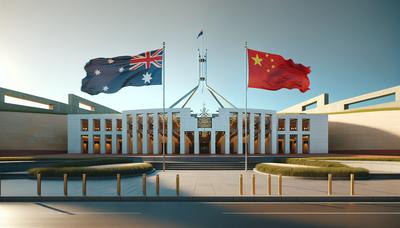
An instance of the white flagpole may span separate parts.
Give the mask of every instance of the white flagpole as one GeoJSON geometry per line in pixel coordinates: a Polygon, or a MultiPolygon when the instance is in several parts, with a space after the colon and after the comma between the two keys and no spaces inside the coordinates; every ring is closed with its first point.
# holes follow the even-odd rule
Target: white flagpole
{"type": "Polygon", "coordinates": [[[245,86],[245,171],[249,170],[248,169],[248,154],[247,147],[248,143],[247,134],[248,134],[247,129],[247,101],[248,83],[248,79],[247,81],[248,73],[248,51],[247,40],[245,43],[246,67],[245,84],[246,88],[245,86]]]}
{"type": "Polygon", "coordinates": [[[162,126],[162,147],[163,165],[163,171],[164,173],[166,169],[165,158],[165,141],[164,143],[165,135],[165,42],[163,42],[163,54],[162,71],[162,75],[163,93],[163,107],[162,126]]]}

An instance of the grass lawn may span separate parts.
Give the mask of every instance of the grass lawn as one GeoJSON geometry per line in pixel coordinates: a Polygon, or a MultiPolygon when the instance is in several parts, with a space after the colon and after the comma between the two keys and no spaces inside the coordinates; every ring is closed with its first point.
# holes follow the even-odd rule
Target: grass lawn
{"type": "Polygon", "coordinates": [[[339,177],[343,178],[348,177],[352,174],[359,178],[367,178],[369,175],[369,170],[362,168],[355,168],[336,162],[317,160],[312,159],[314,158],[280,158],[273,161],[277,163],[296,164],[300,165],[313,166],[309,168],[305,167],[287,167],[268,164],[261,163],[256,165],[256,170],[260,172],[271,174],[287,176],[308,177],[327,177],[329,173],[334,177],[339,177]]]}
{"type": "Polygon", "coordinates": [[[106,177],[115,176],[116,174],[127,175],[137,175],[145,173],[153,170],[153,166],[148,163],[128,163],[126,164],[102,167],[100,166],[91,167],[93,166],[82,166],[60,167],[53,167],[37,168],[33,168],[28,170],[28,174],[32,177],[36,177],[39,172],[42,177],[63,177],[64,174],[68,174],[69,177],[80,177],[84,174],[86,174],[88,178],[91,177],[106,177]]]}

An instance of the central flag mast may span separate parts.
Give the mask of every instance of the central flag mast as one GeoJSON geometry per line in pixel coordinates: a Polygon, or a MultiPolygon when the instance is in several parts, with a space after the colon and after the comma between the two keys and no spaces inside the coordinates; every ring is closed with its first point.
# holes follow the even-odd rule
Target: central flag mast
{"type": "Polygon", "coordinates": [[[247,101],[248,83],[247,76],[248,78],[248,56],[247,51],[248,53],[248,49],[247,40],[245,43],[246,67],[245,84],[245,171],[249,170],[248,169],[248,153],[247,155],[248,147],[248,142],[247,121],[247,101]]]}
{"type": "Polygon", "coordinates": [[[162,127],[162,147],[163,165],[163,171],[164,173],[166,169],[165,158],[165,120],[165,42],[163,42],[163,57],[162,68],[162,72],[163,96],[163,106],[162,127]]]}

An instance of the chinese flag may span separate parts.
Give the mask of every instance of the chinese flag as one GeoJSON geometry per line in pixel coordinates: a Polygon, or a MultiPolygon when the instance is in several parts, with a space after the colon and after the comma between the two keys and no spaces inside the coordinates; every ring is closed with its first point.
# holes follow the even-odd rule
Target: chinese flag
{"type": "Polygon", "coordinates": [[[271,90],[278,90],[283,88],[292,89],[298,89],[303,93],[309,90],[310,81],[307,75],[311,72],[310,67],[306,67],[303,65],[294,63],[292,59],[285,60],[282,56],[249,49],[248,50],[249,82],[247,87],[271,90]]]}

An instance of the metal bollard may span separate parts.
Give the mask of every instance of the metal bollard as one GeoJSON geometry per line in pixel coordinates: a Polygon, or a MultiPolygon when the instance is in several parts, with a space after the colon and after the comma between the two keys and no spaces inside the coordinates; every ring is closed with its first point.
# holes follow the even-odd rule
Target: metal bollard
{"type": "Polygon", "coordinates": [[[159,196],[159,176],[157,173],[156,178],[156,195],[159,196]]]}
{"type": "Polygon", "coordinates": [[[37,175],[37,195],[40,196],[41,196],[41,175],[39,172],[37,175]]]}
{"type": "Polygon", "coordinates": [[[243,174],[240,174],[239,183],[239,194],[242,195],[243,195],[243,174]]]}
{"type": "Polygon", "coordinates": [[[179,174],[177,174],[176,177],[176,195],[179,196],[179,190],[180,192],[179,186],[180,188],[179,178],[179,174]]]}
{"type": "Polygon", "coordinates": [[[147,195],[146,182],[146,174],[143,174],[142,179],[142,185],[143,195],[146,196],[147,195]]]}
{"type": "Polygon", "coordinates": [[[278,195],[280,195],[281,197],[282,193],[282,175],[279,175],[278,178],[278,195]]]}
{"type": "Polygon", "coordinates": [[[252,193],[254,196],[256,192],[255,187],[255,174],[253,174],[252,177],[252,193]]]}
{"type": "Polygon", "coordinates": [[[82,174],[82,195],[85,196],[86,196],[86,174],[82,174]]]}
{"type": "Polygon", "coordinates": [[[68,196],[68,174],[64,174],[63,178],[64,176],[64,196],[68,196]]]}
{"type": "Polygon", "coordinates": [[[121,196],[121,178],[120,174],[117,174],[117,195],[120,196],[121,196]]]}
{"type": "Polygon", "coordinates": [[[271,195],[272,194],[271,187],[272,189],[271,182],[271,176],[272,175],[268,174],[267,179],[267,183],[268,195],[271,195]]]}
{"type": "Polygon", "coordinates": [[[332,174],[328,174],[328,196],[331,196],[332,194],[332,174]]]}
{"type": "Polygon", "coordinates": [[[354,174],[350,174],[350,195],[355,195],[354,182],[354,174]]]}

